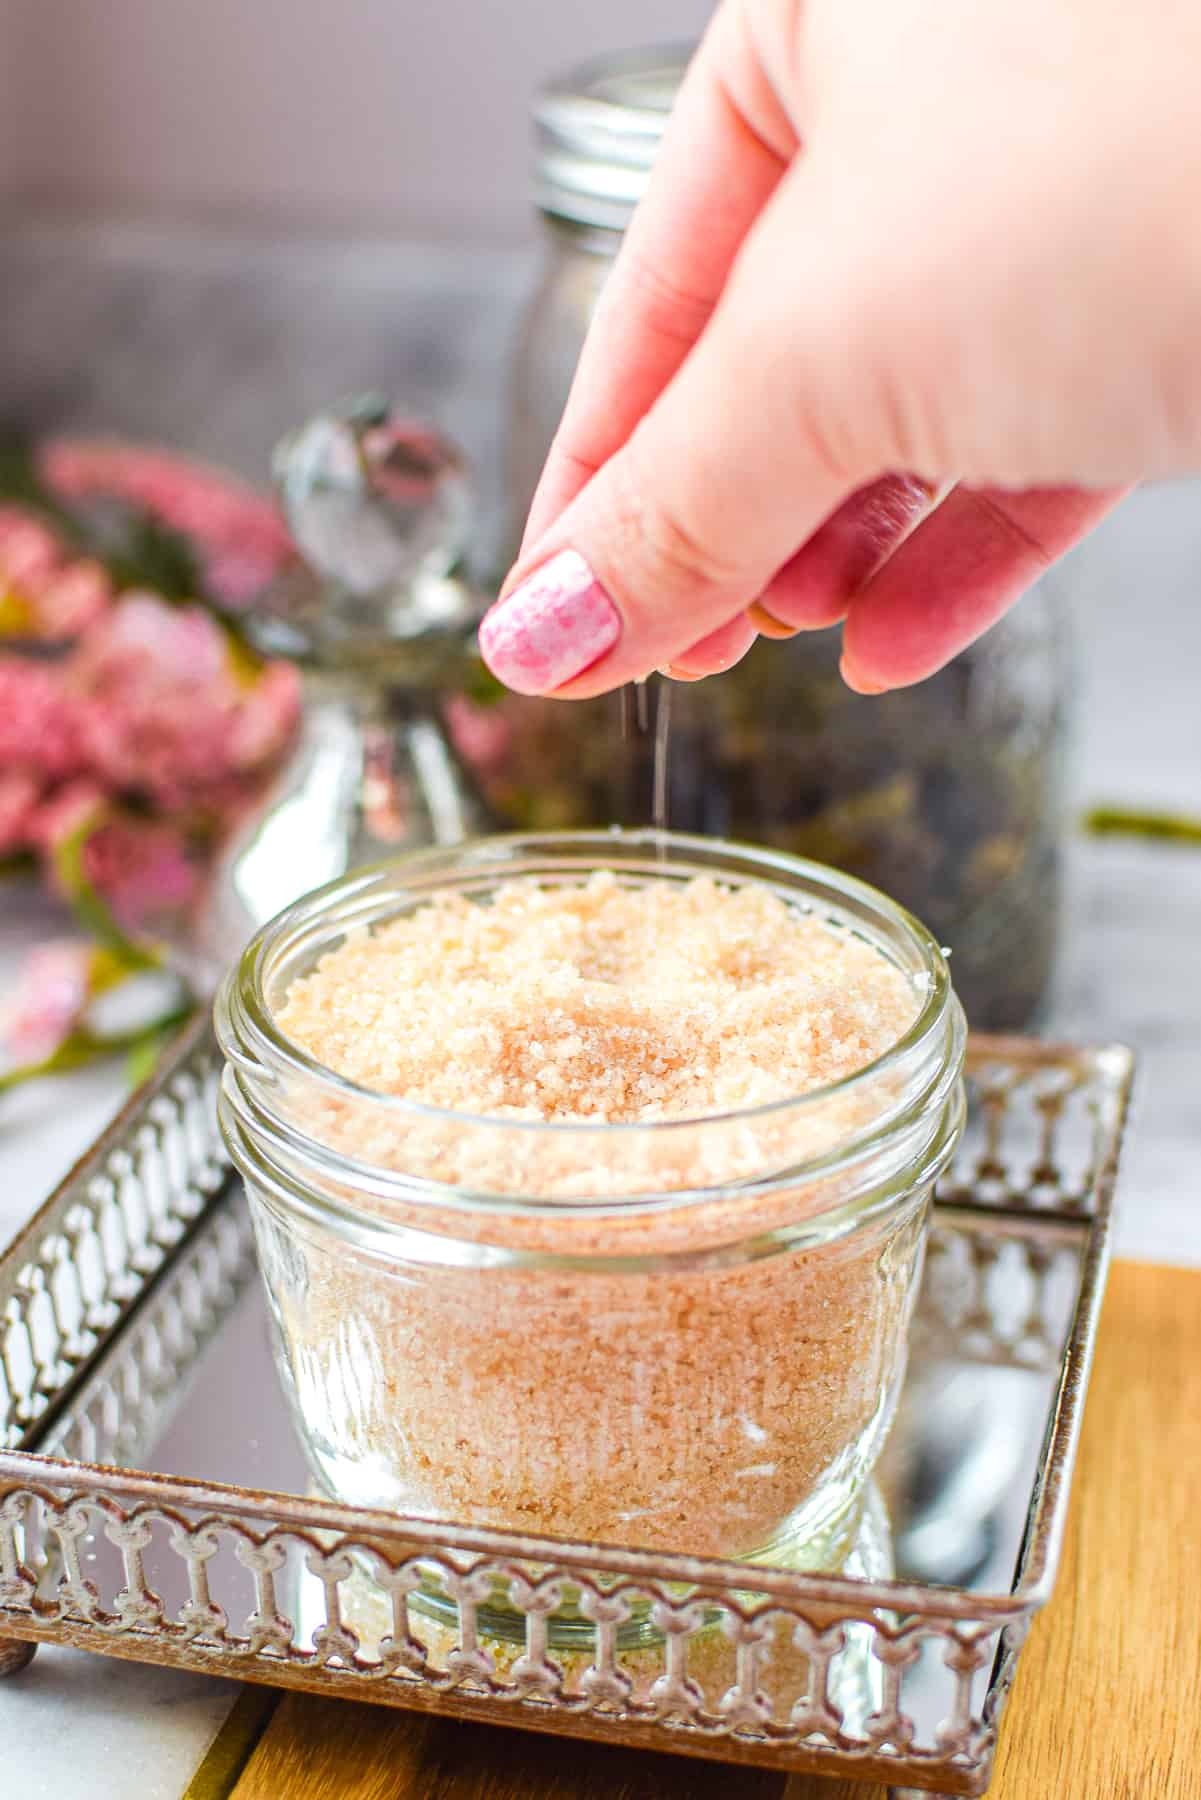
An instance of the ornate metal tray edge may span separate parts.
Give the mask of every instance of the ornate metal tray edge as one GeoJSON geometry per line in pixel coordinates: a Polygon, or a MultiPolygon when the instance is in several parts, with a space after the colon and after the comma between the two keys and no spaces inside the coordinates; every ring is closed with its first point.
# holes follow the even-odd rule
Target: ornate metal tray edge
{"type": "Polygon", "coordinates": [[[1094,1159],[1076,1191],[1047,1198],[1058,1177],[1048,1148],[1041,1195],[1000,1191],[981,1202],[975,1175],[947,1185],[945,1206],[1011,1220],[1016,1232],[1033,1215],[1086,1240],[1076,1301],[1016,1582],[1010,1593],[987,1595],[895,1582],[803,1575],[410,1521],[337,1504],[71,1463],[32,1453],[65,1398],[134,1315],[227,1178],[211,1115],[217,1056],[204,1024],[191,1028],[153,1083],[132,1102],[0,1260],[0,1360],[8,1387],[7,1450],[0,1455],[0,1626],[20,1641],[64,1641],[114,1654],[409,1706],[724,1758],[978,1794],[988,1781],[999,1720],[1023,1638],[1054,1577],[1108,1257],[1113,1189],[1133,1070],[1131,1054],[1117,1045],[1092,1051],[1002,1038],[975,1041],[973,1065],[1017,1082],[1040,1070],[1062,1079],[1062,1094],[1089,1087],[1096,1124],[1094,1159]],[[46,1601],[20,1555],[25,1508],[44,1505],[65,1551],[82,1517],[99,1518],[125,1558],[126,1584],[113,1612],[100,1610],[69,1553],[55,1598],[46,1601]],[[956,1703],[935,1745],[916,1746],[899,1705],[900,1673],[928,1638],[938,1638],[958,1684],[956,1703]],[[593,1659],[573,1693],[546,1645],[546,1607],[537,1605],[548,1567],[572,1576],[597,1627],[593,1659]],[[857,1734],[848,1733],[824,1683],[849,1633],[869,1631],[887,1689],[857,1734]],[[285,1539],[298,1543],[328,1602],[310,1652],[297,1650],[276,1607],[270,1567],[285,1539]],[[205,1599],[203,1545],[216,1528],[235,1533],[259,1602],[238,1637],[205,1599]],[[373,1558],[393,1608],[378,1660],[365,1665],[340,1609],[350,1551],[373,1558]],[[786,1623],[807,1658],[808,1686],[783,1723],[764,1707],[757,1668],[766,1617],[786,1623]],[[478,1636],[479,1581],[516,1583],[529,1599],[525,1653],[502,1675],[478,1636]],[[439,1563],[457,1609],[457,1643],[436,1669],[409,1616],[414,1558],[439,1563]],[[701,1599],[732,1641],[736,1677],[715,1711],[685,1674],[682,1653],[701,1599]],[[631,1606],[630,1593],[645,1599],[662,1627],[662,1673],[639,1700],[623,1670],[611,1607],[631,1606]],[[175,1533],[188,1566],[193,1602],[171,1621],[147,1587],[138,1545],[156,1522],[175,1533]],[[972,1681],[991,1664],[983,1705],[972,1705],[972,1681]],[[24,1336],[28,1367],[22,1384],[16,1345],[24,1336]]]}
{"type": "Polygon", "coordinates": [[[0,1371],[5,1379],[0,1408],[0,1449],[26,1446],[126,1324],[134,1310],[230,1180],[229,1165],[217,1131],[214,1111],[218,1066],[210,1019],[203,1014],[184,1028],[150,1081],[132,1095],[94,1143],[0,1255],[0,1371]]]}

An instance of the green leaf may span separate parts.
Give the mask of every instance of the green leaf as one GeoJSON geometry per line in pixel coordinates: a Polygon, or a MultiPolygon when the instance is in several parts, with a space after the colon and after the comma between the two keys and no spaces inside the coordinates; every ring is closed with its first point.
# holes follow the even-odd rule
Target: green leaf
{"type": "Polygon", "coordinates": [[[137,1032],[116,1036],[98,1036],[82,1026],[72,1032],[52,1054],[38,1063],[22,1065],[0,1072],[0,1095],[27,1082],[71,1072],[125,1051],[131,1080],[139,1084],[152,1073],[161,1053],[178,1028],[190,1017],[193,1009],[190,1004],[172,1010],[148,1028],[143,1026],[137,1032]]]}
{"type": "Polygon", "coordinates": [[[1201,819],[1167,813],[1147,812],[1102,806],[1094,808],[1085,815],[1085,830],[1096,836],[1117,835],[1201,845],[1201,819]]]}
{"type": "Polygon", "coordinates": [[[78,550],[86,550],[85,535],[79,522],[68,508],[47,488],[40,475],[30,440],[22,433],[9,431],[0,435],[0,498],[9,503],[26,507],[39,513],[50,523],[78,550]]]}
{"type": "Polygon", "coordinates": [[[251,689],[258,680],[264,668],[264,658],[226,613],[218,611],[216,617],[225,637],[230,669],[236,683],[243,689],[251,689]]]}
{"type": "Polygon", "coordinates": [[[0,1072],[0,1094],[28,1081],[71,1071],[112,1053],[114,1046],[112,1042],[98,1039],[81,1027],[70,1034],[50,1056],[37,1063],[23,1065],[0,1072]]]}
{"type": "Polygon", "coordinates": [[[123,930],[107,903],[90,882],[84,864],[84,853],[89,839],[106,822],[107,808],[98,805],[54,850],[52,861],[56,876],[72,910],[81,925],[127,973],[162,967],[163,958],[157,950],[140,945],[123,930]]]}
{"type": "Polygon", "coordinates": [[[191,544],[185,536],[146,512],[124,507],[125,528],[101,557],[117,589],[146,588],[174,602],[203,601],[205,597],[200,563],[191,544]]]}
{"type": "Polygon", "coordinates": [[[35,623],[34,611],[27,598],[12,586],[4,585],[0,587],[0,635],[7,637],[21,637],[30,633],[35,623]]]}
{"type": "Polygon", "coordinates": [[[147,1028],[130,1043],[126,1057],[126,1074],[131,1087],[140,1087],[154,1074],[162,1055],[179,1027],[192,1016],[193,1010],[190,1006],[178,1010],[147,1028]]]}
{"type": "Polygon", "coordinates": [[[90,996],[94,998],[119,986],[133,973],[142,973],[142,969],[131,969],[127,956],[106,945],[100,944],[93,949],[90,960],[88,986],[90,996]]]}
{"type": "Polygon", "coordinates": [[[486,707],[511,697],[511,690],[506,689],[479,658],[473,657],[469,663],[462,683],[464,696],[478,707],[486,707]]]}

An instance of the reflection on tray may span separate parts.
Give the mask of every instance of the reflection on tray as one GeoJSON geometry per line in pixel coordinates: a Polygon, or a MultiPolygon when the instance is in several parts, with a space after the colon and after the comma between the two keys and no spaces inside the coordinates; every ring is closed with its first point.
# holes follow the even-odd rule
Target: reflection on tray
{"type": "MultiPolygon", "coordinates": [[[[897,1419],[878,1474],[896,1542],[896,1573],[906,1579],[965,1584],[993,1592],[1011,1581],[1079,1275],[1081,1227],[1055,1219],[1014,1221],[953,1207],[938,1208],[912,1335],[909,1369],[897,1419]]],[[[47,1454],[77,1461],[195,1476],[256,1489],[307,1491],[307,1473],[276,1378],[244,1197],[236,1187],[214,1209],[166,1279],[162,1280],[38,1447],[47,1454]]]]}
{"type": "MultiPolygon", "coordinates": [[[[973,1122],[935,1211],[904,1396],[843,1581],[723,1565],[567,1546],[338,1508],[315,1501],[276,1377],[243,1196],[228,1183],[204,1212],[198,1200],[225,1180],[195,1101],[209,1080],[206,1045],[149,1104],[159,1108],[154,1137],[137,1118],[49,1211],[23,1265],[0,1262],[0,1412],[28,1447],[74,1466],[0,1455],[0,1628],[106,1648],[121,1636],[129,1653],[286,1683],[496,1717],[668,1747],[684,1732],[719,1756],[731,1732],[752,1760],[979,1792],[990,1766],[997,1720],[1029,1614],[1042,1600],[1063,1506],[1080,1385],[1064,1376],[1087,1361],[1103,1265],[1112,1172],[1128,1088],[1130,1059],[1120,1052],[1072,1052],[997,1040],[976,1066],[973,1122]],[[125,1324],[86,1362],[87,1338],[55,1298],[54,1272],[117,1206],[149,1242],[176,1240],[166,1260],[146,1254],[125,1324]],[[134,1190],[172,1143],[180,1178],[150,1202],[134,1190]]],[[[81,1285],[93,1333],[121,1278],[116,1268],[81,1285]]]]}
{"type": "MultiPolygon", "coordinates": [[[[1024,1221],[950,1209],[939,1213],[931,1240],[904,1398],[846,1573],[1005,1590],[1013,1578],[1079,1271],[1081,1226],[1053,1220],[1024,1221]]],[[[283,1491],[305,1491],[306,1467],[278,1386],[244,1198],[236,1188],[222,1201],[46,1439],[49,1454],[283,1491]]],[[[81,1509],[79,1537],[66,1567],[61,1540],[48,1534],[39,1560],[42,1594],[76,1578],[119,1613],[148,1606],[198,1623],[246,1619],[264,1642],[308,1650],[351,1644],[371,1661],[386,1652],[393,1627],[393,1587],[385,1571],[352,1557],[330,1610],[330,1586],[300,1540],[271,1554],[218,1531],[188,1541],[164,1525],[113,1540],[81,1509]],[[129,1592],[130,1554],[136,1553],[150,1601],[129,1592]]],[[[857,1735],[882,1702],[881,1665],[872,1653],[870,1628],[849,1625],[828,1665],[826,1692],[848,1734],[857,1735]]],[[[405,1628],[433,1669],[452,1672],[461,1653],[457,1599],[447,1600],[447,1569],[432,1557],[406,1600],[405,1628]]],[[[935,1732],[949,1702],[941,1645],[914,1643],[904,1687],[906,1714],[926,1732],[935,1732]]],[[[662,1633],[644,1624],[651,1611],[631,1602],[629,1622],[617,1639],[617,1662],[635,1697],[664,1676],[662,1633]]],[[[737,1647],[725,1629],[699,1632],[689,1651],[690,1676],[712,1700],[735,1684],[737,1647]]],[[[799,1653],[790,1620],[778,1616],[758,1644],[758,1681],[764,1694],[789,1692],[799,1653]]],[[[479,1635],[499,1672],[522,1660],[525,1635],[489,1626],[488,1597],[481,1593],[479,1635]]],[[[549,1642],[570,1695],[593,1665],[593,1628],[586,1620],[579,1644],[549,1642]]]]}

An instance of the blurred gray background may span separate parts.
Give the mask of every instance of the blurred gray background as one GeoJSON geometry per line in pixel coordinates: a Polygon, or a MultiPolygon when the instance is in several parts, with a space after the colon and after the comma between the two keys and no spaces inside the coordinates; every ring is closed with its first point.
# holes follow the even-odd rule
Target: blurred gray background
{"type": "Polygon", "coordinates": [[[39,204],[238,229],[407,234],[438,242],[512,243],[529,234],[526,115],[533,85],[573,62],[614,48],[696,38],[712,8],[707,0],[477,0],[0,0],[0,192],[39,204]]]}

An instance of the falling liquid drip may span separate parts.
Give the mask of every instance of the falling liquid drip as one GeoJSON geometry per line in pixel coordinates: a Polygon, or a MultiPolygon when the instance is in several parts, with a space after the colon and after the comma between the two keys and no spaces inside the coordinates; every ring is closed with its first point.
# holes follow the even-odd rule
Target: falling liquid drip
{"type": "Polygon", "coordinates": [[[656,830],[664,833],[668,828],[668,802],[669,798],[668,765],[672,683],[663,677],[656,677],[657,693],[654,745],[652,798],[652,822],[656,830]]]}
{"type": "MultiPolygon", "coordinates": [[[[649,810],[649,824],[660,833],[668,829],[669,795],[668,769],[671,684],[658,675],[652,675],[621,690],[621,726],[627,765],[625,819],[631,825],[645,823],[649,810]]],[[[665,855],[660,846],[660,860],[665,855]]]]}

